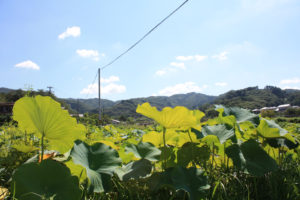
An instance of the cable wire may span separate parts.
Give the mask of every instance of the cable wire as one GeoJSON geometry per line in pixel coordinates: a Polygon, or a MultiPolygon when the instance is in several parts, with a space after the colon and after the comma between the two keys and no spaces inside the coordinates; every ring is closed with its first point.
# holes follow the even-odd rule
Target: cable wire
{"type": "Polygon", "coordinates": [[[124,55],[127,53],[136,46],[142,41],[156,29],[165,21],[175,13],[189,1],[190,0],[185,0],[183,3],[167,16],[162,20],[155,26],[149,31],[141,38],[131,46],[125,51],[110,62],[107,64],[99,68],[102,70],[111,65],[119,59],[124,55]]]}
{"type": "MultiPolygon", "coordinates": [[[[93,86],[98,76],[98,70],[97,72],[92,83],[93,86]]],[[[85,98],[87,99],[90,93],[89,92],[87,93],[85,98]]]]}

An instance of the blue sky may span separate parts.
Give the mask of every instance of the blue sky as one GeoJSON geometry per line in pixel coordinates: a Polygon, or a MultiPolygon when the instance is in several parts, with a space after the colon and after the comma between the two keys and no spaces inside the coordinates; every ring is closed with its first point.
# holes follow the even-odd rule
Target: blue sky
{"type": "MultiPolygon", "coordinates": [[[[190,0],[186,5],[135,48],[115,63],[102,71],[102,97],[115,100],[156,95],[170,95],[178,93],[197,92],[212,95],[218,95],[233,89],[239,89],[251,86],[260,86],[272,85],[280,87],[300,89],[300,0],[244,0],[210,1],[190,0]]],[[[48,86],[53,86],[55,94],[60,97],[87,98],[96,97],[97,85],[92,85],[98,68],[106,64],[125,50],[184,1],[182,0],[113,0],[109,1],[99,0],[82,1],[68,0],[61,1],[19,0],[0,0],[0,87],[23,88],[30,86],[36,89],[44,89],[48,86]]]]}

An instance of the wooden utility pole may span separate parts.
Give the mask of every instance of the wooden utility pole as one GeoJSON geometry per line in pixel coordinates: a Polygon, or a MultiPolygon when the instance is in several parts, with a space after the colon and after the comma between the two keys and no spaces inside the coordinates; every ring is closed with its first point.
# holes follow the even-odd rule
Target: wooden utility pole
{"type": "Polygon", "coordinates": [[[101,121],[101,79],[100,68],[98,68],[98,100],[99,106],[98,104],[99,114],[99,121],[101,121]]]}

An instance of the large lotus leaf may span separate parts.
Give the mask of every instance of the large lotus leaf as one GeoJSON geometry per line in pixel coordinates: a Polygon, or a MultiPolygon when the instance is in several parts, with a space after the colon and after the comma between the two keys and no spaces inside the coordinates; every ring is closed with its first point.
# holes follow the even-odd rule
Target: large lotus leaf
{"type": "Polygon", "coordinates": [[[41,163],[31,163],[25,164],[19,167],[15,172],[12,178],[12,186],[11,191],[14,191],[16,199],[21,200],[33,200],[48,199],[52,197],[55,200],[72,200],[81,199],[81,191],[79,187],[79,182],[77,177],[71,175],[70,171],[67,167],[60,163],[56,161],[50,160],[46,160],[41,163]]]}
{"type": "Polygon", "coordinates": [[[223,116],[228,116],[232,115],[235,116],[237,123],[240,123],[245,121],[249,121],[256,125],[256,126],[258,125],[260,120],[258,115],[251,113],[249,110],[241,108],[235,107],[226,107],[222,105],[216,105],[216,110],[222,110],[223,108],[223,113],[222,111],[223,116]]]}
{"type": "Polygon", "coordinates": [[[120,159],[117,151],[106,145],[102,143],[97,143],[91,146],[79,140],[76,140],[73,148],[70,154],[74,163],[83,166],[86,170],[87,177],[89,178],[90,184],[90,189],[97,193],[107,190],[106,186],[110,184],[110,177],[113,173],[116,168],[121,165],[121,159],[120,159]]]}
{"type": "Polygon", "coordinates": [[[235,135],[233,129],[227,129],[227,127],[225,125],[221,124],[213,126],[203,126],[201,132],[203,137],[210,135],[214,135],[218,137],[220,143],[222,144],[227,140],[235,135]]]}
{"type": "Polygon", "coordinates": [[[239,145],[238,144],[234,144],[228,147],[225,151],[229,158],[230,157],[233,161],[234,165],[240,170],[246,173],[253,174],[251,175],[261,176],[269,172],[277,170],[278,168],[276,161],[271,158],[259,145],[255,140],[251,139],[239,145]]]}
{"type": "Polygon", "coordinates": [[[197,144],[188,142],[189,143],[184,144],[177,152],[177,161],[180,166],[187,167],[190,162],[195,161],[196,163],[200,162],[201,163],[205,162],[209,159],[210,155],[210,150],[208,146],[203,146],[199,147],[197,144]]]}
{"type": "Polygon", "coordinates": [[[166,107],[161,111],[157,111],[156,107],[152,107],[148,102],[141,105],[138,105],[136,112],[141,114],[154,120],[166,128],[174,128],[191,127],[197,124],[197,117],[194,116],[193,112],[184,107],[180,106],[175,107],[175,108],[166,107]]]}
{"type": "Polygon", "coordinates": [[[291,134],[289,134],[286,130],[282,128],[277,124],[273,121],[267,120],[261,120],[259,126],[257,127],[257,131],[259,134],[260,135],[265,138],[285,138],[295,143],[296,143],[294,139],[291,134]]]}
{"type": "Polygon", "coordinates": [[[207,178],[204,174],[204,172],[199,169],[195,168],[188,168],[178,167],[179,166],[172,168],[168,168],[166,171],[158,173],[154,173],[149,179],[149,183],[150,189],[154,190],[155,191],[161,188],[166,186],[171,188],[175,190],[183,190],[187,192],[188,192],[190,199],[193,200],[200,199],[204,197],[206,192],[210,187],[208,184],[207,178]]]}
{"type": "Polygon", "coordinates": [[[73,147],[73,142],[77,139],[83,139],[84,137],[85,128],[83,125],[77,124],[76,119],[71,117],[70,116],[67,110],[62,110],[60,104],[49,97],[35,96],[37,97],[24,97],[18,100],[15,104],[13,110],[13,119],[17,121],[20,128],[30,133],[34,133],[37,137],[42,138],[43,135],[48,142],[48,149],[56,150],[61,153],[65,153],[73,147]]]}
{"type": "Polygon", "coordinates": [[[136,179],[143,178],[150,174],[152,170],[152,165],[150,161],[146,159],[142,159],[137,161],[131,162],[124,166],[116,169],[115,172],[121,180],[126,181],[130,179],[136,179]]]}
{"type": "Polygon", "coordinates": [[[134,144],[130,144],[126,146],[125,151],[128,153],[132,152],[137,158],[146,159],[150,161],[158,161],[160,157],[161,153],[161,151],[152,144],[147,142],[141,142],[136,145],[134,144]]]}

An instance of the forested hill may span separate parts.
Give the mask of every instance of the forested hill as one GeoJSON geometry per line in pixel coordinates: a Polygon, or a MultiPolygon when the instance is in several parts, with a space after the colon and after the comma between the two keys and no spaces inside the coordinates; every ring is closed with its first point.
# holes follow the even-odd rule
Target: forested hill
{"type": "Polygon", "coordinates": [[[114,106],[110,108],[104,109],[104,113],[110,116],[118,116],[122,115],[127,117],[130,116],[137,116],[136,111],[137,105],[145,102],[149,102],[151,105],[156,107],[159,109],[161,109],[168,106],[171,107],[180,106],[184,106],[190,109],[196,109],[200,106],[204,104],[213,102],[216,98],[215,96],[210,96],[198,93],[189,93],[187,94],[179,94],[168,97],[164,96],[153,96],[145,98],[138,98],[126,100],[124,100],[117,102],[114,106]]]}
{"type": "MultiPolygon", "coordinates": [[[[60,99],[62,100],[69,104],[72,109],[77,111],[79,113],[84,113],[88,112],[91,113],[95,113],[99,112],[95,109],[98,109],[98,98],[84,99],[80,99],[68,98],[66,99],[60,99]]],[[[116,103],[116,102],[109,100],[105,99],[101,99],[101,108],[104,109],[110,108],[114,106],[116,103]]]]}
{"type": "Polygon", "coordinates": [[[213,103],[216,104],[220,104],[228,106],[234,106],[251,109],[266,107],[273,106],[277,106],[281,104],[289,104],[296,105],[300,106],[300,90],[293,90],[289,89],[285,90],[272,86],[267,86],[263,89],[259,89],[258,87],[249,87],[244,89],[238,90],[233,90],[219,96],[213,103]]]}

